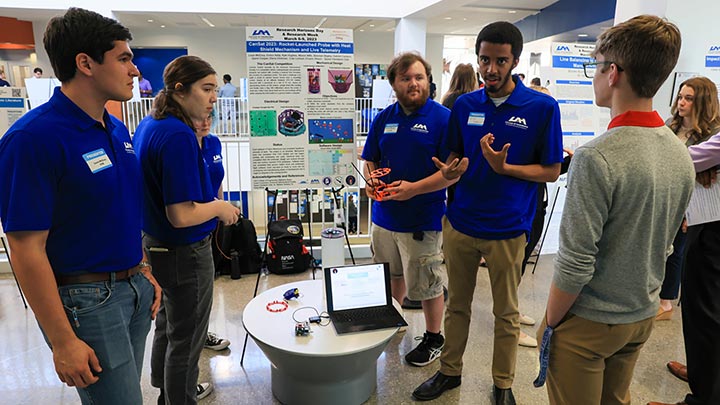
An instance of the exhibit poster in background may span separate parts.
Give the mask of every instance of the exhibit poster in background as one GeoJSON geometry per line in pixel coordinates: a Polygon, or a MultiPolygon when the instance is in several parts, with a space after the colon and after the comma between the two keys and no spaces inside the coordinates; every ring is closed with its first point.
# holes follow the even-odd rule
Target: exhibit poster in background
{"type": "Polygon", "coordinates": [[[594,92],[591,78],[585,77],[583,64],[595,61],[590,55],[595,47],[595,43],[552,43],[551,53],[552,57],[551,82],[550,90],[558,102],[561,114],[561,122],[563,133],[563,146],[572,150],[594,138],[594,136],[604,133],[610,118],[609,109],[597,107],[594,102],[594,92]]]}
{"type": "Polygon", "coordinates": [[[376,79],[386,79],[387,64],[355,64],[355,98],[373,98],[373,81],[376,79]]]}
{"type": "Polygon", "coordinates": [[[706,76],[714,82],[717,86],[719,95],[720,95],[720,43],[712,43],[708,46],[708,50],[705,56],[704,66],[707,72],[706,76]]]}
{"type": "Polygon", "coordinates": [[[25,104],[26,95],[25,88],[17,87],[0,87],[0,138],[6,133],[10,126],[12,126],[26,111],[26,102],[25,104]]]}
{"type": "Polygon", "coordinates": [[[253,189],[276,189],[352,185],[357,184],[357,176],[351,164],[356,160],[354,128],[355,98],[353,79],[355,75],[353,33],[348,29],[283,28],[276,27],[247,27],[246,32],[248,95],[250,130],[250,146],[253,189]]]}

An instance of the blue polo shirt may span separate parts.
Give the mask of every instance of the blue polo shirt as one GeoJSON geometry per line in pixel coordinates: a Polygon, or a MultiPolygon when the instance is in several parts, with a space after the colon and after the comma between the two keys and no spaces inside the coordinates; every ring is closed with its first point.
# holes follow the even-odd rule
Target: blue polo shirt
{"type": "Polygon", "coordinates": [[[216,135],[209,134],[202,138],[202,154],[210,176],[211,185],[215,196],[217,196],[223,180],[224,179],[225,171],[223,166],[222,147],[220,140],[216,135]]]}
{"type": "Polygon", "coordinates": [[[141,173],[127,129],[120,121],[104,112],[102,124],[90,117],[61,92],[58,86],[48,102],[28,112],[16,122],[0,140],[0,217],[6,232],[27,231],[48,231],[46,253],[55,274],[106,272],[124,270],[136,265],[142,260],[141,231],[142,207],[141,173]]]}
{"type": "MultiPolygon", "coordinates": [[[[379,167],[390,167],[392,172],[380,180],[388,184],[396,180],[418,181],[433,174],[438,170],[430,158],[437,157],[444,161],[448,154],[443,141],[445,137],[450,110],[429,98],[426,103],[417,111],[407,116],[397,102],[380,112],[372,122],[362,154],[364,160],[378,163],[379,167]]],[[[406,201],[375,201],[372,205],[372,219],[375,224],[394,232],[441,231],[441,219],[445,210],[445,189],[434,192],[418,195],[406,201]]]]}
{"type": "Polygon", "coordinates": [[[143,174],[144,204],[143,231],[170,246],[187,245],[201,240],[210,234],[216,225],[216,218],[195,226],[180,228],[176,228],[171,225],[166,214],[166,206],[182,202],[191,201],[202,203],[213,201],[218,193],[213,194],[210,175],[198,143],[197,137],[190,127],[172,115],[160,120],[147,116],[141,122],[136,131],[134,139],[143,174]]]}
{"type": "Polygon", "coordinates": [[[460,96],[453,107],[448,128],[448,148],[453,152],[469,158],[470,165],[457,184],[454,198],[447,210],[447,217],[455,230],[479,239],[500,240],[514,238],[524,233],[529,235],[536,206],[537,183],[495,173],[482,155],[480,139],[489,132],[496,136],[492,148],[499,151],[505,143],[511,143],[507,158],[508,163],[517,165],[538,164],[548,165],[563,162],[562,137],[559,107],[552,97],[525,87],[517,77],[512,76],[517,86],[504,103],[496,107],[483,89],[460,96]]]}

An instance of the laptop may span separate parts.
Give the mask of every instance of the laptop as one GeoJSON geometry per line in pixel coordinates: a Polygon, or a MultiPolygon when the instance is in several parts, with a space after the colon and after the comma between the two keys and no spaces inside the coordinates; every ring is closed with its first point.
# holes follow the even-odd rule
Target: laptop
{"type": "Polygon", "coordinates": [[[408,325],[392,303],[389,267],[389,263],[375,263],[358,265],[331,267],[324,268],[324,274],[327,311],[338,335],[343,334],[389,328],[395,328],[408,325]]]}

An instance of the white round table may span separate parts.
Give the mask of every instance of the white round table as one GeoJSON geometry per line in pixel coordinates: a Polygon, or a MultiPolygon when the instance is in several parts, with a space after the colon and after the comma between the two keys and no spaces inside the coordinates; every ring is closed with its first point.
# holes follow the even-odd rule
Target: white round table
{"type": "MultiPolygon", "coordinates": [[[[307,336],[296,336],[293,314],[298,308],[310,306],[321,312],[326,310],[323,280],[309,280],[290,283],[270,289],[258,295],[248,303],[243,312],[243,324],[247,332],[262,350],[271,363],[271,378],[273,395],[281,402],[287,404],[361,404],[369,398],[376,388],[377,370],[377,359],[399,328],[395,328],[341,335],[337,334],[332,324],[321,326],[315,323],[311,324],[311,333],[307,336]],[[299,288],[300,298],[288,301],[288,308],[281,312],[271,312],[266,309],[268,303],[283,299],[283,293],[292,288],[299,288]]],[[[304,320],[317,314],[311,309],[302,309],[295,314],[295,319],[304,320]]],[[[330,319],[323,319],[324,325],[330,319]]],[[[393,303],[399,309],[399,303],[393,303]]]]}

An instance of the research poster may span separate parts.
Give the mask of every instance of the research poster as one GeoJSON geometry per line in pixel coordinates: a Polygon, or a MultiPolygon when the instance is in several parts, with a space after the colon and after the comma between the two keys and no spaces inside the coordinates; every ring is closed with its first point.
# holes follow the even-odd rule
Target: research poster
{"type": "Polygon", "coordinates": [[[358,176],[351,165],[356,161],[355,139],[355,92],[353,80],[355,76],[353,35],[352,30],[342,29],[259,27],[247,27],[246,35],[248,94],[253,189],[274,189],[336,187],[357,184],[358,176]]]}
{"type": "Polygon", "coordinates": [[[597,107],[594,101],[592,79],[585,77],[583,64],[595,61],[590,55],[594,49],[595,45],[590,43],[553,43],[551,52],[552,58],[552,81],[551,92],[558,102],[561,114],[561,122],[563,133],[563,143],[565,147],[573,150],[605,131],[610,118],[609,109],[597,107]]]}
{"type": "Polygon", "coordinates": [[[0,139],[7,131],[26,111],[26,95],[25,88],[5,87],[0,87],[0,139]]]}

